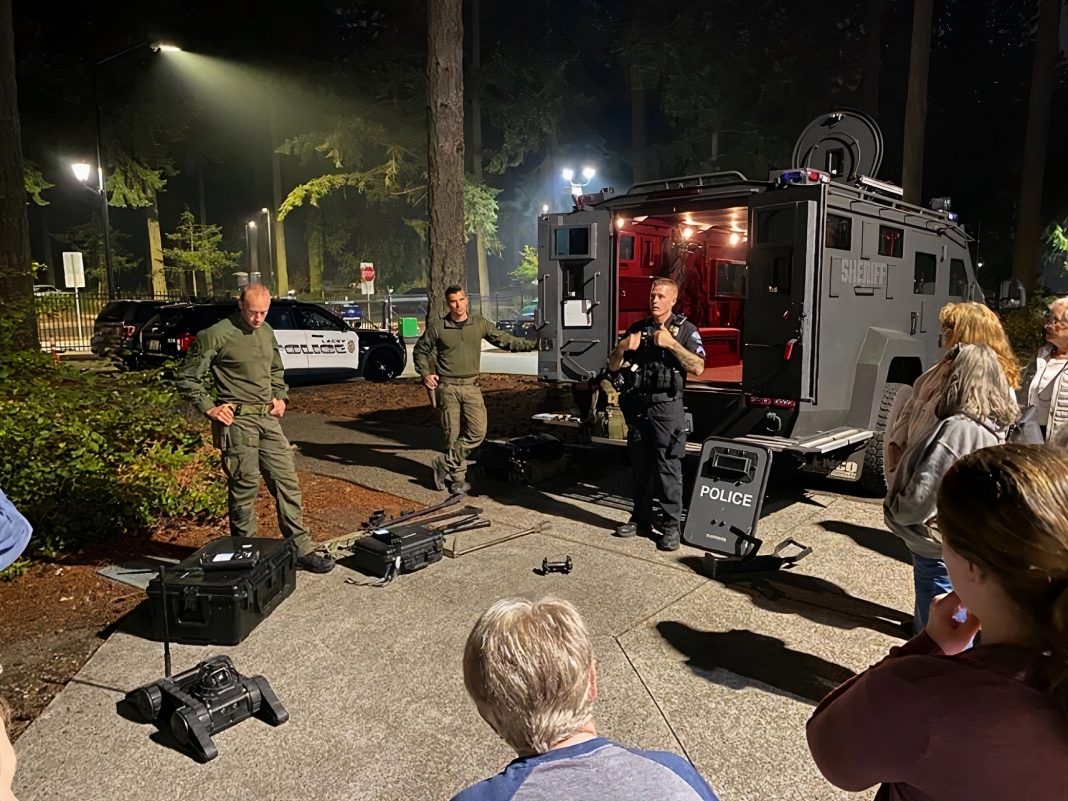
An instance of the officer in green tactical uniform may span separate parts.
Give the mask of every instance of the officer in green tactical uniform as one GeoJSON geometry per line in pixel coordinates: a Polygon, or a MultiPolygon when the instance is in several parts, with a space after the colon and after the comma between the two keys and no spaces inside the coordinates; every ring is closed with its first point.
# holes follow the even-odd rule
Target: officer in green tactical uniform
{"type": "Polygon", "coordinates": [[[235,314],[198,333],[177,376],[180,393],[211,419],[214,441],[221,450],[224,471],[228,480],[230,536],[254,537],[257,533],[254,506],[261,470],[268,489],[274,497],[280,531],[297,544],[298,568],[322,574],[334,568],[334,560],[313,553],[314,545],[302,521],[301,495],[291,447],[279,424],[289,400],[274,330],[265,322],[272,296],[263,284],[248,284],[242,288],[235,314]],[[214,379],[217,398],[212,398],[203,380],[209,369],[214,379]]]}
{"type": "Polygon", "coordinates": [[[628,426],[628,455],[632,466],[633,508],[631,519],[614,530],[617,537],[652,536],[654,490],[657,490],[665,517],[657,548],[666,551],[676,551],[681,545],[680,527],[683,491],[681,462],[685,453],[686,437],[683,392],[687,375],[701,375],[705,366],[705,352],[699,330],[683,316],[672,313],[678,297],[678,284],[671,279],[660,278],[653,281],[650,292],[650,316],[631,325],[609,357],[608,366],[613,372],[627,367],[628,386],[621,394],[619,404],[628,426]]]}
{"type": "Polygon", "coordinates": [[[442,318],[428,318],[426,329],[413,348],[413,361],[433,402],[440,411],[445,438],[445,454],[433,462],[433,485],[438,491],[448,489],[453,494],[462,494],[471,488],[465,480],[468,455],[484,441],[487,430],[487,413],[478,382],[480,370],[481,343],[483,338],[499,348],[515,352],[535,350],[538,342],[518,338],[496,329],[492,323],[476,313],[470,313],[468,297],[460,285],[451,285],[444,291],[449,313],[442,318]]]}

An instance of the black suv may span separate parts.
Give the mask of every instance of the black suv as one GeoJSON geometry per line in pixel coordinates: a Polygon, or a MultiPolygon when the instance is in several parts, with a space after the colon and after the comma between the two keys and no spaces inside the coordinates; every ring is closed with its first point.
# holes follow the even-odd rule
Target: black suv
{"type": "MultiPolygon", "coordinates": [[[[325,380],[363,376],[372,381],[383,381],[398,377],[405,367],[407,355],[402,338],[385,331],[362,329],[354,332],[339,316],[316,304],[282,298],[272,300],[266,321],[275,332],[288,381],[295,379],[325,380]]],[[[237,311],[234,301],[208,303],[178,304],[164,308],[141,329],[140,356],[144,366],[163,366],[168,362],[182,359],[197,333],[237,311]]]]}
{"type": "Polygon", "coordinates": [[[108,302],[96,317],[91,342],[91,351],[98,356],[112,358],[120,368],[137,368],[137,355],[136,349],[137,337],[144,324],[159,312],[170,301],[123,299],[108,302]]]}

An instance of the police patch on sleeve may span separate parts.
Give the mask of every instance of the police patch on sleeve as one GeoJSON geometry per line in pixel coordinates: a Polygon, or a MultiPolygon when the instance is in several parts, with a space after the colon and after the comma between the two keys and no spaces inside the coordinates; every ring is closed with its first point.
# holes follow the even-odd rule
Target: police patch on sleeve
{"type": "Polygon", "coordinates": [[[699,332],[695,330],[691,335],[690,340],[690,345],[689,349],[696,355],[705,358],[706,354],[705,350],[703,346],[703,341],[699,332]]]}

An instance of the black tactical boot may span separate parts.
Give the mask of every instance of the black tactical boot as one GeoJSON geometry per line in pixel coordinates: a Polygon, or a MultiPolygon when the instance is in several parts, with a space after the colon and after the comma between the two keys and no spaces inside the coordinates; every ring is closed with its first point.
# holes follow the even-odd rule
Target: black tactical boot
{"type": "Polygon", "coordinates": [[[650,536],[652,532],[651,527],[647,524],[641,524],[632,520],[620,525],[614,530],[613,535],[620,538],[629,538],[638,535],[646,537],[650,536]]]}
{"type": "Polygon", "coordinates": [[[663,527],[663,534],[657,542],[657,549],[663,551],[674,551],[679,549],[681,544],[681,534],[678,525],[670,522],[663,527]]]}
{"type": "Polygon", "coordinates": [[[432,468],[433,474],[432,481],[434,489],[439,491],[443,491],[447,489],[448,471],[447,467],[441,458],[436,458],[432,464],[432,468]]]}
{"type": "Polygon", "coordinates": [[[335,562],[332,558],[312,552],[298,558],[297,563],[297,568],[313,573],[324,574],[330,572],[335,566],[335,562]]]}

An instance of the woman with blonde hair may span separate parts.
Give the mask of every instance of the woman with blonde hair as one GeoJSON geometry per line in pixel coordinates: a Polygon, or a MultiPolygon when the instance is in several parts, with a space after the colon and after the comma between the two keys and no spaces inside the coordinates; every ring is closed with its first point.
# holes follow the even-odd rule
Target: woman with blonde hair
{"type": "Polygon", "coordinates": [[[884,439],[884,471],[888,488],[893,484],[894,475],[905,452],[911,443],[923,437],[937,421],[935,413],[943,385],[949,374],[960,344],[981,344],[993,349],[1011,391],[1020,387],[1020,370],[1003,327],[998,317],[985,305],[975,302],[947,303],[940,312],[942,346],[949,350],[942,359],[916,379],[907,398],[897,410],[891,412],[884,439]]]}
{"type": "Polygon", "coordinates": [[[882,782],[878,800],[993,801],[1062,801],[1068,797],[1068,452],[1047,445],[1007,445],[979,450],[956,463],[942,481],[936,504],[945,557],[955,590],[934,600],[925,630],[879,663],[829,694],[809,719],[807,734],[811,753],[823,775],[841,789],[858,791],[882,782]],[[967,647],[981,628],[982,645],[967,647]]]}
{"type": "Polygon", "coordinates": [[[1068,298],[1061,298],[1052,302],[1045,317],[1044,328],[1046,343],[1040,347],[1025,374],[1019,402],[1025,408],[1020,427],[1026,431],[1027,441],[1065,444],[1068,415],[1068,324],[1068,298]]]}
{"type": "Polygon", "coordinates": [[[915,593],[914,629],[917,634],[926,624],[927,611],[933,595],[952,589],[942,554],[938,532],[931,522],[935,514],[936,495],[943,476],[957,459],[982,448],[1004,443],[1009,427],[1018,418],[1018,410],[996,353],[986,345],[961,345],[934,408],[935,425],[908,446],[884,502],[884,520],[888,528],[905,542],[912,555],[915,593]]]}

